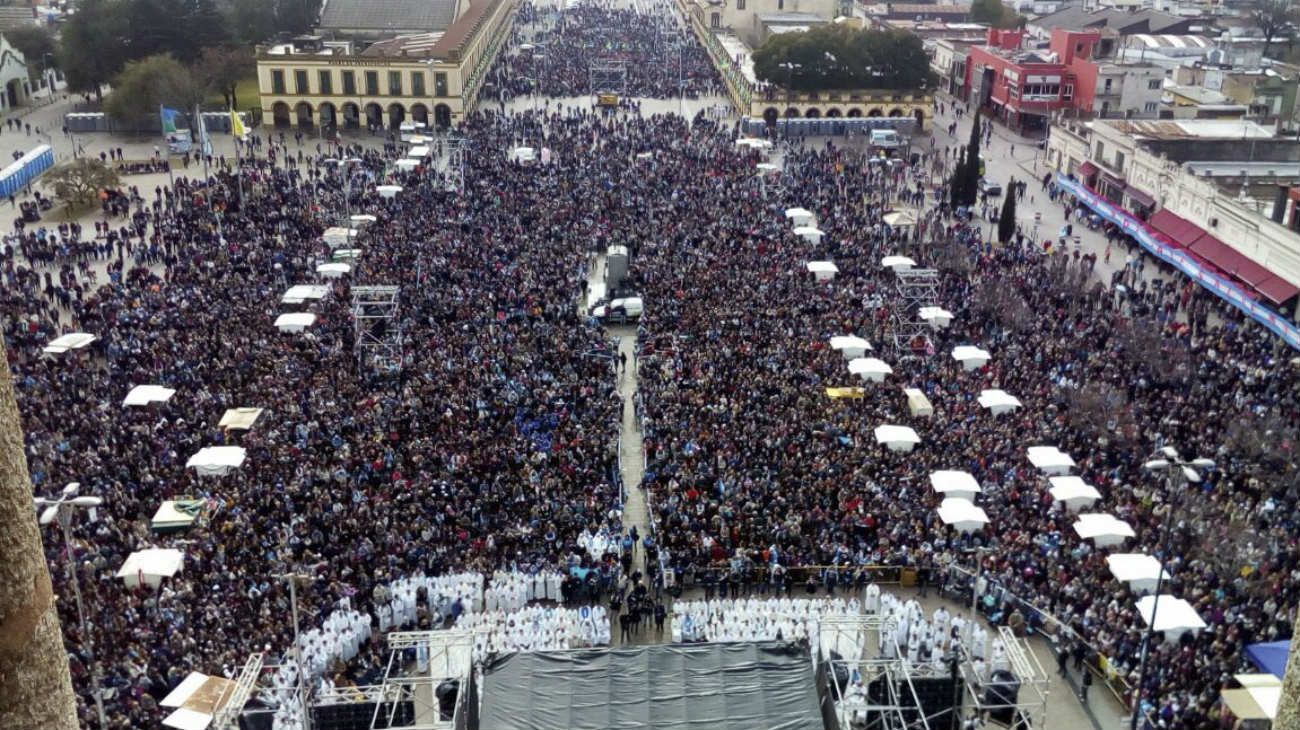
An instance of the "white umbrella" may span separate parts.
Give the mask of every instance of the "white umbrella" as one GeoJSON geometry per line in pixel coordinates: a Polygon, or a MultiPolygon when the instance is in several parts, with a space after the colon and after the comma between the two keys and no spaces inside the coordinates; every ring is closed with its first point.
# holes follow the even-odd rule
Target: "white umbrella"
{"type": "Polygon", "coordinates": [[[163,578],[171,577],[181,570],[184,562],[184,554],[178,549],[149,548],[130,554],[115,576],[121,578],[127,588],[134,588],[145,585],[155,589],[159,587],[163,578]]]}
{"type": "Polygon", "coordinates": [[[350,264],[333,262],[318,265],[315,272],[327,279],[339,278],[351,271],[350,264]]]}
{"type": "Polygon", "coordinates": [[[948,498],[964,499],[970,501],[974,499],[976,495],[982,491],[980,485],[973,475],[964,471],[942,470],[930,473],[929,477],[934,490],[948,498]]]}
{"type": "Polygon", "coordinates": [[[965,499],[950,498],[943,500],[938,510],[941,521],[960,532],[965,533],[981,530],[989,522],[986,512],[965,499]]]}
{"type": "MultiPolygon", "coordinates": [[[[1162,567],[1160,561],[1155,557],[1140,553],[1118,553],[1107,556],[1107,562],[1112,575],[1119,581],[1127,584],[1134,593],[1140,594],[1153,592],[1161,579],[1162,567]]],[[[1167,571],[1163,571],[1163,580],[1168,581],[1171,576],[1167,571]]]]}
{"type": "Polygon", "coordinates": [[[133,388],[124,399],[123,405],[136,407],[147,406],[154,402],[163,403],[170,399],[177,391],[158,385],[138,385],[133,388]]]}
{"type": "Polygon", "coordinates": [[[279,316],[275,321],[274,325],[279,331],[283,332],[294,333],[301,332],[312,325],[316,320],[316,315],[312,313],[287,313],[279,316]]]}
{"type": "Polygon", "coordinates": [[[394,197],[403,190],[402,186],[394,185],[380,185],[376,187],[376,191],[384,198],[392,198],[394,197]]]}
{"type": "Polygon", "coordinates": [[[920,438],[913,428],[903,426],[891,425],[882,425],[874,429],[875,438],[877,443],[886,445],[890,450],[898,452],[910,452],[916,444],[920,443],[920,438]]]}
{"type": "Polygon", "coordinates": [[[330,290],[329,285],[311,284],[302,284],[290,287],[282,296],[281,302],[287,304],[300,304],[307,300],[318,300],[324,297],[330,290]]]}
{"type": "Polygon", "coordinates": [[[226,446],[204,447],[187,461],[186,467],[195,469],[198,474],[205,476],[224,476],[234,469],[240,468],[246,457],[246,451],[243,447],[226,446]]]}
{"type": "Polygon", "coordinates": [[[785,217],[790,220],[793,225],[797,227],[801,227],[811,224],[814,220],[814,214],[806,209],[800,207],[796,207],[785,210],[785,217]]]}
{"type": "Polygon", "coordinates": [[[813,226],[798,226],[793,229],[794,234],[804,238],[808,243],[818,244],[825,233],[813,226]]]}
{"type": "Polygon", "coordinates": [[[1188,631],[1195,632],[1207,626],[1196,610],[1186,601],[1171,594],[1163,594],[1158,597],[1153,595],[1144,596],[1137,601],[1137,609],[1144,622],[1156,631],[1164,633],[1166,642],[1175,643],[1182,634],[1188,631]]]}
{"type": "Polygon", "coordinates": [[[1100,492],[1081,478],[1076,476],[1052,476],[1048,480],[1051,485],[1050,493],[1054,500],[1062,502],[1068,511],[1075,512],[1092,506],[1101,496],[1100,492]]]}
{"type": "Polygon", "coordinates": [[[95,335],[86,333],[68,333],[57,338],[48,343],[43,349],[43,352],[50,354],[63,354],[70,350],[82,349],[90,344],[98,338],[95,335]]]}
{"type": "Polygon", "coordinates": [[[862,337],[851,335],[843,335],[841,336],[835,336],[830,338],[830,345],[833,350],[840,351],[845,358],[851,360],[862,356],[865,352],[869,351],[873,348],[868,341],[862,337]]]}
{"type": "Polygon", "coordinates": [[[987,363],[990,358],[990,352],[974,346],[964,345],[955,347],[952,352],[953,359],[961,362],[964,370],[969,371],[975,370],[987,363]]]}
{"type": "Polygon", "coordinates": [[[919,317],[930,324],[935,329],[942,329],[948,327],[953,318],[953,314],[947,310],[936,306],[919,307],[919,317]]]}
{"type": "Polygon", "coordinates": [[[813,261],[806,264],[807,270],[812,273],[817,281],[827,281],[832,280],[838,271],[838,267],[831,261],[813,261]]]}
{"type": "Polygon", "coordinates": [[[855,358],[848,363],[848,369],[851,374],[859,375],[863,380],[873,382],[882,382],[886,375],[892,374],[892,369],[888,364],[877,358],[855,358]]]}
{"type": "Polygon", "coordinates": [[[217,426],[229,430],[250,430],[265,409],[250,407],[240,407],[226,410],[217,426]]]}
{"type": "Polygon", "coordinates": [[[1111,515],[1102,513],[1088,513],[1079,515],[1073,526],[1080,538],[1093,540],[1098,547],[1107,547],[1120,544],[1126,539],[1136,536],[1133,529],[1125,522],[1111,515]]]}
{"type": "Polygon", "coordinates": [[[1027,457],[1033,466],[1049,476],[1067,474],[1075,465],[1075,461],[1067,454],[1052,446],[1034,446],[1027,449],[1027,457]]]}
{"type": "Polygon", "coordinates": [[[906,256],[894,255],[883,257],[881,262],[882,268],[889,268],[898,271],[907,271],[913,268],[917,264],[914,260],[906,256]]]}
{"type": "Polygon", "coordinates": [[[987,409],[994,415],[1000,415],[1022,407],[1021,402],[1016,398],[999,389],[982,390],[977,400],[982,407],[987,409]]]}

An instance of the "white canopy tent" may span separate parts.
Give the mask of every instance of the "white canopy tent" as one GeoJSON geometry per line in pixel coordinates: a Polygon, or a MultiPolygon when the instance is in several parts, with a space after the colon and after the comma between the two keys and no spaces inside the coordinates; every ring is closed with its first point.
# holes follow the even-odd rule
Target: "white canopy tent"
{"type": "Polygon", "coordinates": [[[760,175],[774,173],[780,171],[780,166],[776,164],[768,162],[762,162],[756,164],[756,169],[760,175]]]}
{"type": "Polygon", "coordinates": [[[1145,624],[1153,627],[1155,631],[1163,632],[1167,642],[1176,643],[1181,635],[1189,631],[1195,632],[1207,626],[1195,609],[1185,600],[1169,594],[1163,594],[1158,597],[1154,595],[1143,596],[1137,600],[1137,609],[1145,624]]]}
{"type": "Polygon", "coordinates": [[[332,261],[338,263],[345,263],[350,261],[354,261],[360,257],[363,251],[359,248],[346,248],[333,250],[331,257],[332,261]]]}
{"type": "Polygon", "coordinates": [[[537,152],[533,147],[523,146],[512,148],[511,155],[511,160],[516,163],[520,164],[529,163],[534,163],[537,159],[537,152]]]}
{"type": "MultiPolygon", "coordinates": [[[[414,145],[407,151],[406,158],[411,159],[422,160],[430,155],[430,147],[423,145],[414,145]]],[[[530,148],[518,148],[521,149],[532,149],[530,148]]]]}
{"type": "Polygon", "coordinates": [[[982,490],[980,485],[973,475],[964,471],[941,470],[931,472],[929,476],[933,489],[947,498],[963,499],[972,501],[982,490]]]}
{"type": "Polygon", "coordinates": [[[793,229],[793,233],[803,238],[808,242],[814,244],[818,244],[824,235],[824,232],[814,226],[798,226],[793,229]]]}
{"type": "Polygon", "coordinates": [[[966,499],[954,498],[943,499],[938,511],[941,521],[960,532],[965,533],[977,531],[983,528],[989,521],[987,515],[983,509],[976,506],[966,499]]]}
{"type": "Polygon", "coordinates": [[[1094,487],[1088,484],[1081,478],[1077,476],[1067,475],[1063,476],[1053,476],[1048,479],[1051,487],[1049,491],[1054,500],[1063,503],[1068,512],[1076,512],[1091,507],[1101,496],[1100,492],[1094,487]]]}
{"type": "Polygon", "coordinates": [[[324,278],[329,279],[340,278],[351,271],[351,264],[336,262],[319,264],[316,268],[316,273],[324,278]]]}
{"type": "Polygon", "coordinates": [[[1099,547],[1107,547],[1117,545],[1127,539],[1135,536],[1133,529],[1125,522],[1111,515],[1103,513],[1087,513],[1079,515],[1074,525],[1075,532],[1083,539],[1092,540],[1099,547]]]}
{"type": "Polygon", "coordinates": [[[215,716],[234,695],[236,683],[231,680],[192,672],[158,704],[164,707],[176,709],[162,721],[164,725],[179,730],[206,730],[213,720],[215,716]]]}
{"type": "Polygon", "coordinates": [[[321,299],[329,293],[331,286],[322,284],[299,284],[291,287],[282,295],[281,302],[285,304],[300,304],[308,300],[317,300],[321,299]]]}
{"type": "Polygon", "coordinates": [[[932,328],[937,329],[947,328],[950,324],[954,315],[947,310],[936,306],[919,307],[919,317],[930,324],[932,328]]]}
{"type": "Polygon", "coordinates": [[[887,225],[896,228],[914,227],[918,221],[917,211],[910,209],[900,209],[895,211],[888,213],[883,216],[883,220],[887,225]]]}
{"type": "Polygon", "coordinates": [[[995,416],[1016,410],[1022,406],[1021,401],[1002,390],[996,389],[982,390],[977,400],[982,407],[988,410],[995,416]]]}
{"type": "Polygon", "coordinates": [[[153,403],[166,403],[177,391],[158,385],[137,385],[125,397],[123,405],[129,407],[140,407],[147,406],[153,403]]]}
{"type": "Polygon", "coordinates": [[[304,312],[302,313],[288,313],[278,316],[273,325],[281,332],[294,333],[302,332],[316,322],[316,314],[304,312]]]}
{"type": "MultiPolygon", "coordinates": [[[[1107,562],[1112,575],[1119,581],[1127,584],[1135,594],[1152,593],[1161,579],[1162,566],[1158,558],[1142,553],[1118,553],[1107,556],[1107,562]]],[[[1169,580],[1171,576],[1164,570],[1164,580],[1169,580]]]]}
{"type": "Polygon", "coordinates": [[[933,406],[928,398],[921,389],[917,388],[904,387],[903,391],[906,398],[910,415],[914,417],[929,417],[933,416],[934,412],[933,406]]]}
{"type": "Polygon", "coordinates": [[[250,407],[241,407],[226,410],[217,426],[229,430],[250,430],[265,409],[250,407]]]}
{"type": "Polygon", "coordinates": [[[1076,465],[1074,460],[1069,455],[1062,452],[1054,446],[1032,446],[1027,449],[1028,459],[1033,466],[1049,476],[1066,474],[1076,465]]]}
{"type": "Polygon", "coordinates": [[[773,146],[771,142],[767,140],[758,138],[740,137],[735,142],[735,146],[745,148],[761,150],[771,149],[773,146]]]}
{"type": "Polygon", "coordinates": [[[354,214],[350,216],[350,222],[359,227],[374,223],[378,220],[376,216],[369,214],[354,214]]]}
{"type": "Polygon", "coordinates": [[[857,358],[848,362],[848,369],[851,374],[860,376],[863,380],[878,383],[883,381],[886,375],[892,374],[892,367],[878,358],[857,358]]]}
{"type": "Polygon", "coordinates": [[[872,350],[872,347],[866,339],[855,335],[842,335],[830,337],[830,345],[832,349],[841,352],[844,358],[850,360],[861,357],[868,351],[872,350]]]}
{"type": "Polygon", "coordinates": [[[991,357],[989,352],[978,347],[967,345],[953,347],[952,358],[956,360],[962,364],[964,370],[968,371],[972,371],[984,366],[991,357]]]}
{"type": "Polygon", "coordinates": [[[812,273],[817,281],[829,281],[833,279],[838,272],[838,267],[831,261],[811,261],[806,264],[807,270],[812,273]]]}
{"type": "Polygon", "coordinates": [[[1246,728],[1269,727],[1263,723],[1276,720],[1282,692],[1282,680],[1271,674],[1238,674],[1233,677],[1241,685],[1242,689],[1228,689],[1220,691],[1221,699],[1235,718],[1244,723],[1232,726],[1244,730],[1246,728]]]}
{"type": "Polygon", "coordinates": [[[322,236],[322,240],[332,249],[349,245],[350,241],[356,238],[360,235],[360,230],[335,226],[326,229],[322,236]]]}
{"type": "Polygon", "coordinates": [[[800,207],[796,207],[785,210],[785,217],[796,227],[802,227],[811,225],[815,219],[814,214],[806,209],[800,207]]]}
{"type": "Polygon", "coordinates": [[[43,352],[49,354],[63,354],[71,350],[76,350],[84,348],[89,345],[97,339],[95,335],[87,333],[67,333],[51,341],[43,348],[43,352]]]}
{"type": "Polygon", "coordinates": [[[429,138],[422,135],[417,134],[410,137],[408,143],[413,146],[424,145],[431,141],[429,138]]]}
{"type": "Polygon", "coordinates": [[[414,170],[422,164],[422,160],[407,158],[395,160],[393,166],[403,172],[410,172],[414,170]]]}
{"type": "Polygon", "coordinates": [[[892,451],[906,453],[911,452],[916,445],[920,443],[921,439],[914,429],[905,426],[891,425],[880,425],[873,430],[876,442],[884,445],[892,451]]]}
{"type": "Polygon", "coordinates": [[[909,271],[917,264],[914,260],[906,256],[897,255],[885,256],[881,261],[882,268],[888,268],[896,271],[909,271]]]}
{"type": "Polygon", "coordinates": [[[382,198],[392,198],[394,197],[403,190],[402,186],[394,185],[380,185],[375,188],[382,198]]]}
{"type": "Polygon", "coordinates": [[[151,548],[131,553],[115,577],[122,578],[126,588],[135,588],[145,585],[156,590],[160,587],[162,579],[171,577],[182,569],[185,555],[179,550],[175,549],[151,548]]]}
{"type": "Polygon", "coordinates": [[[164,500],[151,519],[150,526],[151,530],[161,533],[169,533],[189,528],[194,524],[202,510],[202,502],[198,500],[182,500],[164,500]]]}
{"type": "Polygon", "coordinates": [[[204,447],[188,460],[186,466],[195,469],[198,474],[204,476],[225,476],[235,469],[241,467],[246,458],[246,451],[243,447],[228,446],[204,447]]]}

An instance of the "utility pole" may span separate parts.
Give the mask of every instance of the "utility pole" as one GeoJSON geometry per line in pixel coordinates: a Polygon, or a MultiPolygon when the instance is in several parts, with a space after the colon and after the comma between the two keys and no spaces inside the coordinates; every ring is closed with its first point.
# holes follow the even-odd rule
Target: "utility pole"
{"type": "MultiPolygon", "coordinates": [[[[7,730],[78,730],[79,722],[52,584],[32,503],[32,491],[23,444],[23,436],[9,368],[0,368],[0,580],[6,588],[0,591],[0,715],[7,730]]],[[[0,337],[0,362],[8,362],[3,341],[0,337]]]]}

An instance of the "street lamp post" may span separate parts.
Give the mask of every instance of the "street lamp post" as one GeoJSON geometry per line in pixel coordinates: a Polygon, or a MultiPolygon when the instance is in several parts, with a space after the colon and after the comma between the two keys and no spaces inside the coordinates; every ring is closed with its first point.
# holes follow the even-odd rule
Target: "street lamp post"
{"type": "MultiPolygon", "coordinates": [[[[1169,504],[1171,508],[1181,503],[1182,489],[1189,483],[1197,483],[1201,481],[1200,471],[1214,468],[1214,461],[1206,458],[1182,459],[1174,447],[1165,445],[1156,457],[1144,463],[1143,468],[1149,472],[1165,472],[1171,493],[1169,504]]],[[[1131,717],[1130,730],[1137,730],[1142,712],[1142,702],[1151,642],[1154,636],[1160,598],[1166,573],[1164,565],[1169,553],[1169,540],[1174,515],[1168,514],[1162,524],[1159,544],[1161,555],[1150,619],[1143,639],[1138,670],[1138,676],[1131,717]]]]}
{"type": "Polygon", "coordinates": [[[93,509],[102,504],[102,498],[91,496],[78,496],[80,484],[75,482],[66,485],[57,499],[38,497],[34,499],[35,507],[43,508],[38,521],[44,527],[57,519],[61,526],[67,555],[66,560],[68,577],[73,589],[78,615],[80,632],[88,657],[91,673],[92,691],[100,727],[107,729],[108,725],[102,697],[102,686],[98,664],[95,658],[93,639],[87,628],[85,610],[79,583],[80,578],[73,552],[71,529],[72,515],[76,509],[93,509]]]}

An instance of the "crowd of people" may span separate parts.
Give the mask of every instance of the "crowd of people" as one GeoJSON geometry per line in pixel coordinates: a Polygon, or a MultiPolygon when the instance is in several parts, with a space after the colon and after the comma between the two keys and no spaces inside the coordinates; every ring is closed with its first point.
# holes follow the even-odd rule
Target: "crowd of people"
{"type": "MultiPolygon", "coordinates": [[[[37,495],[74,481],[106,502],[92,523],[77,517],[70,554],[86,593],[88,635],[82,635],[73,607],[59,603],[84,727],[100,727],[89,698],[94,650],[111,729],[157,726],[160,699],[192,670],[233,675],[250,651],[291,647],[288,588],[275,575],[304,571],[315,578],[297,589],[304,616],[320,625],[340,600],[383,623],[444,626],[465,607],[417,589],[390,594],[392,582],[461,571],[543,573],[547,577],[492,594],[511,605],[531,599],[602,601],[610,592],[649,613],[645,585],[620,582],[621,499],[615,442],[621,406],[609,339],[578,310],[591,252],[622,244],[631,252],[630,284],[646,301],[636,365],[657,551],[678,586],[720,582],[833,587],[880,565],[941,569],[980,547],[982,575],[1084,639],[1124,681],[1134,681],[1142,631],[1130,595],[1109,575],[1102,551],[1079,539],[1023,452],[1032,443],[1059,445],[1105,496],[1099,507],[1131,523],[1138,534],[1128,547],[1164,555],[1176,592],[1193,603],[1210,627],[1155,648],[1144,690],[1166,728],[1201,728],[1212,720],[1218,687],[1240,667],[1246,642],[1291,635],[1288,611],[1300,597],[1294,490],[1284,482],[1297,424],[1294,356],[1216,300],[1162,271],[1140,272],[1138,254],[1108,288],[1089,282],[1090,261],[1066,250],[1049,255],[1023,236],[1005,247],[988,244],[919,166],[872,166],[861,151],[828,143],[787,143],[777,176],[755,177],[763,152],[735,147],[732,132],[672,115],[606,114],[552,107],[511,115],[475,113],[458,130],[470,143],[462,190],[452,192],[435,168],[396,174],[387,165],[400,147],[311,150],[275,134],[249,145],[237,170],[224,160],[208,181],[178,175],[174,187],[114,192],[94,230],[20,226],[3,241],[0,310],[37,495]],[[289,285],[316,281],[315,265],[329,255],[319,236],[343,209],[372,214],[354,270],[306,308],[318,316],[305,334],[282,334],[271,327],[289,285]],[[939,304],[954,313],[951,327],[895,351],[895,282],[880,257],[898,251],[941,270],[939,304]],[[349,292],[359,283],[400,286],[401,368],[377,369],[357,355],[349,292]],[[956,468],[976,475],[991,522],[981,533],[958,535],[939,522],[927,474],[956,468]],[[859,384],[827,341],[840,333],[867,337],[895,372],[858,399],[828,399],[824,388],[859,384]],[[128,590],[112,576],[128,554],[147,545],[183,547],[186,569],[156,593],[128,590]],[[1140,470],[1149,453],[1165,444],[1218,462],[1196,488],[1170,487],[1140,470]],[[164,498],[200,497],[206,515],[179,538],[149,533],[149,518],[164,498]],[[227,477],[201,477],[184,467],[192,453],[211,445],[244,446],[248,461],[227,477]],[[887,422],[914,426],[923,441],[908,455],[875,445],[872,429],[887,422]],[[177,389],[169,402],[140,409],[120,405],[130,387],[149,382],[177,389]],[[1016,413],[994,419],[974,401],[983,388],[1002,388],[1024,402],[1016,413]],[[782,211],[795,205],[812,211],[824,236],[816,245],[793,235],[782,211]],[[893,206],[931,200],[914,230],[893,230],[882,218],[893,206]],[[967,373],[947,355],[958,344],[976,344],[993,352],[988,366],[967,373]],[[50,358],[42,345],[70,330],[95,334],[91,347],[50,358]],[[250,432],[217,428],[225,408],[266,408],[250,432]],[[898,385],[922,388],[935,410],[928,419],[911,418],[898,385]],[[552,162],[520,165],[506,153],[520,140],[535,140],[552,162]],[[819,284],[804,268],[810,260],[834,260],[839,275],[819,284]],[[374,192],[380,180],[403,186],[392,199],[374,192]],[[360,157],[354,168],[325,164],[331,155],[360,157]]],[[[678,92],[677,48],[688,94],[707,93],[716,79],[702,48],[667,18],[585,3],[549,19],[528,5],[519,18],[534,51],[511,49],[492,73],[500,86],[548,96],[585,95],[594,58],[625,59],[629,95],[666,98],[678,92]]],[[[348,648],[353,663],[330,683],[373,679],[383,651],[374,640],[348,648]]],[[[63,565],[64,546],[49,539],[50,565],[63,565]]]]}

